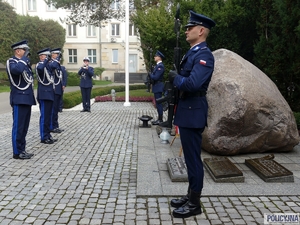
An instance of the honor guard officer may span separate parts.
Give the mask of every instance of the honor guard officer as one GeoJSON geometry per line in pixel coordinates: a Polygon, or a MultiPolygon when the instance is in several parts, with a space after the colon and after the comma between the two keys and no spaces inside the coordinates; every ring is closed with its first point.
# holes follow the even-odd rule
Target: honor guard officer
{"type": "Polygon", "coordinates": [[[51,132],[56,133],[61,133],[63,130],[59,128],[58,117],[59,108],[61,96],[63,92],[62,76],[62,72],[60,63],[61,57],[61,48],[56,48],[51,50],[51,60],[49,64],[52,74],[54,78],[54,94],[55,92],[52,112],[50,126],[51,132]]]}
{"type": "Polygon", "coordinates": [[[80,76],[80,87],[82,96],[82,100],[83,110],[80,112],[91,112],[90,109],[90,103],[92,86],[93,86],[92,82],[92,78],[94,75],[94,68],[90,66],[89,65],[89,61],[90,61],[88,57],[85,57],[83,60],[84,64],[83,65],[79,70],[78,73],[80,76]]]}
{"type": "Polygon", "coordinates": [[[62,81],[63,89],[62,94],[60,99],[59,112],[62,112],[63,108],[63,96],[65,88],[67,85],[67,78],[68,76],[65,66],[62,66],[61,64],[62,74],[62,81]]]}
{"type": "Polygon", "coordinates": [[[162,61],[166,57],[159,51],[157,51],[154,57],[155,62],[157,63],[153,71],[150,75],[151,80],[153,81],[152,86],[152,92],[154,93],[154,97],[156,105],[157,112],[158,114],[158,118],[156,121],[152,121],[152,125],[158,125],[163,122],[163,107],[161,103],[157,104],[156,99],[158,99],[162,97],[163,90],[164,88],[163,77],[165,69],[163,64],[162,61]]]}
{"type": "Polygon", "coordinates": [[[39,103],[40,113],[40,121],[39,119],[40,131],[41,143],[49,144],[53,144],[57,140],[52,138],[50,131],[50,123],[52,110],[53,106],[54,96],[54,79],[50,69],[49,62],[51,59],[50,49],[48,47],[37,52],[39,56],[39,61],[36,66],[36,72],[38,81],[37,98],[39,103]]]}
{"type": "Polygon", "coordinates": [[[201,157],[201,152],[202,134],[207,124],[208,105],[206,97],[206,93],[211,79],[214,68],[214,57],[207,45],[206,40],[211,28],[215,26],[215,22],[211,19],[200,14],[190,11],[190,18],[185,31],[186,37],[186,41],[190,44],[191,48],[182,59],[180,66],[180,74],[177,74],[176,71],[170,71],[169,76],[169,80],[180,92],[179,100],[175,114],[174,120],[174,124],[178,126],[185,160],[187,167],[189,185],[187,195],[179,199],[175,199],[171,200],[171,206],[176,208],[173,212],[173,216],[179,218],[184,218],[202,213],[200,203],[200,198],[203,186],[204,172],[201,157]]]}
{"type": "Polygon", "coordinates": [[[32,105],[36,105],[33,88],[33,73],[30,65],[29,56],[29,47],[27,44],[27,40],[23,40],[12,45],[11,46],[14,52],[14,56],[8,59],[6,63],[6,71],[8,75],[10,83],[10,104],[12,108],[13,121],[12,134],[13,159],[30,159],[34,154],[27,153],[25,149],[26,145],[26,137],[28,130],[30,121],[31,113],[31,109],[32,105]]]}

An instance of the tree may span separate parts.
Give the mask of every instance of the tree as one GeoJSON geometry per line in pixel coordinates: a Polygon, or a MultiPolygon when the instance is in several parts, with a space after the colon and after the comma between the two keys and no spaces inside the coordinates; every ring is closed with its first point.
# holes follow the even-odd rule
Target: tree
{"type": "MultiPolygon", "coordinates": [[[[119,19],[124,18],[125,14],[125,7],[124,1],[120,0],[62,0],[44,0],[48,5],[52,4],[57,8],[62,8],[67,9],[72,11],[68,18],[67,17],[65,23],[73,23],[78,24],[81,26],[90,25],[101,26],[101,22],[107,20],[114,18],[119,19]]],[[[133,4],[131,0],[131,4],[133,4]]]]}
{"type": "Polygon", "coordinates": [[[299,102],[300,94],[300,60],[299,62],[300,54],[300,38],[299,34],[300,22],[300,2],[291,0],[262,0],[259,2],[260,16],[257,25],[257,31],[259,35],[259,40],[255,45],[255,64],[265,72],[275,83],[284,97],[288,102],[293,110],[298,111],[300,110],[299,102]]]}
{"type": "Polygon", "coordinates": [[[1,20],[0,27],[0,62],[4,64],[9,57],[11,57],[12,53],[11,48],[11,44],[17,41],[17,37],[15,37],[17,25],[17,15],[14,11],[12,7],[7,3],[0,1],[0,16],[1,20]]]}
{"type": "Polygon", "coordinates": [[[27,39],[31,54],[31,63],[34,64],[38,62],[38,58],[36,52],[44,48],[62,48],[65,42],[65,30],[59,23],[52,20],[41,20],[37,17],[25,16],[17,16],[18,28],[18,40],[27,39]]]}

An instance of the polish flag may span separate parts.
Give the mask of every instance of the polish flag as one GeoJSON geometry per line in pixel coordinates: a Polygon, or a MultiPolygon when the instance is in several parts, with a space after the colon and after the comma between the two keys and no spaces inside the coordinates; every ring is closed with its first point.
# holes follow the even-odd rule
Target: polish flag
{"type": "Polygon", "coordinates": [[[204,60],[200,60],[200,64],[205,65],[206,65],[206,61],[204,60]]]}

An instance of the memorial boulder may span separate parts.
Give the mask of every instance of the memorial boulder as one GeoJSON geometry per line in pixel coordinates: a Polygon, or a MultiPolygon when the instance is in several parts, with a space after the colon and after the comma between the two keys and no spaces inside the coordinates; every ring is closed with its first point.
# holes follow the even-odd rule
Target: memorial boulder
{"type": "Polygon", "coordinates": [[[208,121],[208,125],[203,134],[203,139],[202,148],[209,153],[220,155],[234,155],[244,153],[281,152],[292,151],[294,146],[299,143],[299,135],[295,119],[293,113],[288,104],[274,83],[260,70],[252,64],[235,53],[225,49],[220,49],[213,52],[215,59],[215,69],[207,93],[207,99],[209,104],[208,121]]]}

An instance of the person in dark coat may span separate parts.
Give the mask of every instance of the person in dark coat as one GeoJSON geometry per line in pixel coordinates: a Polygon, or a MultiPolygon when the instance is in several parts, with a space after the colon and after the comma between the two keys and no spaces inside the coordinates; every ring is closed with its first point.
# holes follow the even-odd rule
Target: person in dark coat
{"type": "Polygon", "coordinates": [[[60,99],[59,112],[62,112],[63,110],[63,97],[64,91],[67,85],[67,82],[68,74],[66,69],[64,65],[63,67],[61,64],[62,76],[62,84],[63,88],[62,86],[63,89],[62,94],[60,99]]]}
{"type": "Polygon", "coordinates": [[[63,77],[60,62],[62,56],[61,52],[61,48],[56,48],[51,50],[51,60],[49,64],[50,69],[54,79],[54,94],[55,92],[52,112],[50,126],[51,132],[56,133],[61,133],[63,130],[59,128],[58,117],[59,108],[61,96],[63,92],[63,77]]]}
{"type": "Polygon", "coordinates": [[[53,139],[50,133],[50,124],[54,98],[54,79],[50,69],[49,62],[51,59],[50,49],[48,47],[37,52],[40,61],[36,65],[36,71],[38,83],[37,95],[37,99],[39,103],[40,113],[40,118],[39,122],[40,128],[40,133],[41,143],[48,144],[53,144],[58,139],[53,139]]]}
{"type": "Polygon", "coordinates": [[[200,198],[203,186],[204,172],[201,157],[201,153],[202,133],[207,125],[208,105],[206,97],[206,93],[214,70],[214,57],[207,45],[206,40],[211,28],[215,26],[215,22],[211,19],[200,14],[190,11],[190,18],[188,23],[185,27],[186,40],[191,46],[190,50],[186,53],[181,62],[180,67],[180,75],[175,71],[170,71],[169,76],[169,81],[179,90],[180,94],[179,99],[174,118],[174,124],[178,126],[184,155],[185,162],[187,167],[188,177],[189,184],[187,194],[181,198],[171,200],[171,206],[176,207],[173,211],[173,216],[177,218],[185,218],[202,213],[200,202],[200,198]]]}
{"type": "Polygon", "coordinates": [[[165,69],[163,64],[162,61],[165,57],[160,51],[157,51],[154,57],[154,59],[156,63],[156,65],[153,71],[150,75],[150,77],[152,81],[152,92],[154,93],[154,97],[157,111],[158,115],[158,117],[156,121],[152,121],[152,125],[158,125],[163,122],[163,107],[161,103],[157,103],[156,99],[158,99],[162,97],[162,94],[164,90],[164,86],[163,79],[165,69]]]}
{"type": "Polygon", "coordinates": [[[33,88],[33,73],[30,65],[29,54],[29,48],[27,40],[23,40],[12,45],[11,46],[14,52],[14,56],[8,59],[6,63],[6,71],[8,75],[10,83],[10,104],[12,107],[13,124],[12,131],[12,136],[13,158],[16,159],[30,159],[34,154],[26,152],[26,136],[28,131],[31,115],[31,111],[32,105],[36,105],[33,88]]]}
{"type": "Polygon", "coordinates": [[[80,86],[82,97],[82,102],[83,110],[80,112],[91,112],[91,108],[90,103],[92,87],[93,87],[92,80],[93,75],[94,77],[94,68],[89,65],[89,61],[90,61],[88,57],[85,57],[83,60],[83,66],[79,69],[78,74],[80,77],[80,86]]]}

